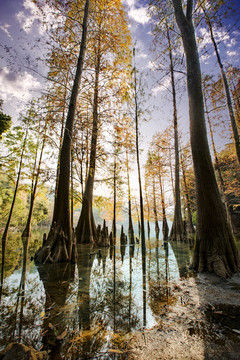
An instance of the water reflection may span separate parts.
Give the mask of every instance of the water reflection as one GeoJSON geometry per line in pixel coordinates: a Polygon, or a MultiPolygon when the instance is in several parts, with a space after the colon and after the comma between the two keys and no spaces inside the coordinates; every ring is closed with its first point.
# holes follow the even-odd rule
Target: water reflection
{"type": "Polygon", "coordinates": [[[45,292],[45,311],[41,315],[43,321],[41,331],[43,347],[41,348],[48,351],[51,360],[60,359],[64,359],[64,356],[61,356],[61,347],[62,339],[66,336],[69,323],[69,314],[68,309],[66,306],[66,302],[69,290],[70,283],[73,282],[74,278],[75,265],[70,263],[65,264],[47,264],[38,266],[39,277],[43,284],[45,292]]]}
{"type": "MultiPolygon", "coordinates": [[[[151,327],[158,321],[161,310],[168,302],[173,301],[168,286],[169,282],[186,274],[187,267],[191,259],[191,253],[188,244],[180,244],[163,242],[158,239],[152,239],[144,244],[114,246],[109,248],[93,249],[87,245],[79,245],[78,265],[66,264],[47,264],[36,267],[32,262],[27,266],[29,261],[27,256],[28,246],[23,245],[24,254],[20,273],[18,265],[16,270],[9,273],[5,280],[5,291],[3,291],[1,314],[0,344],[1,348],[13,340],[22,341],[26,344],[34,346],[37,350],[41,349],[48,350],[50,359],[101,359],[117,358],[117,350],[121,349],[123,338],[126,334],[144,327],[151,327]]],[[[29,248],[33,249],[35,243],[30,243],[29,248]]]]}

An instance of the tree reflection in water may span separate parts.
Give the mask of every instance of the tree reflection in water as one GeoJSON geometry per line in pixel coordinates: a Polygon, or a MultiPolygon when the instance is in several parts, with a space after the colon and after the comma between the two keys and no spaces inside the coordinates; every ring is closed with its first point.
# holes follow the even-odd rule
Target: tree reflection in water
{"type": "Polygon", "coordinates": [[[39,265],[38,268],[40,279],[43,283],[45,291],[45,313],[43,317],[43,321],[41,333],[42,333],[43,350],[49,351],[49,356],[50,360],[60,359],[64,359],[65,357],[61,355],[62,349],[61,350],[62,341],[69,331],[69,322],[68,309],[65,307],[70,283],[73,282],[75,269],[75,264],[67,263],[61,263],[57,264],[49,264],[39,265]]]}
{"type": "Polygon", "coordinates": [[[41,348],[49,351],[49,359],[102,359],[117,358],[115,351],[122,349],[125,335],[143,327],[151,327],[159,319],[159,315],[166,304],[173,300],[169,288],[168,283],[186,272],[186,268],[190,261],[190,254],[187,244],[182,244],[180,249],[176,244],[169,243],[156,239],[146,242],[145,248],[139,244],[127,246],[117,246],[108,248],[94,249],[87,245],[79,245],[79,254],[77,266],[70,264],[45,264],[36,268],[33,263],[27,267],[27,258],[28,242],[23,245],[24,253],[21,274],[18,269],[5,279],[6,288],[3,294],[3,305],[1,309],[1,347],[13,340],[22,342],[27,345],[31,345],[38,350],[41,348]]]}

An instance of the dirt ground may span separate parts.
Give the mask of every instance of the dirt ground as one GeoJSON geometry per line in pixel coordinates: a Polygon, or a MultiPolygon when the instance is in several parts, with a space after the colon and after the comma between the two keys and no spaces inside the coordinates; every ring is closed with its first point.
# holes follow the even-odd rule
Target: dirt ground
{"type": "Polygon", "coordinates": [[[220,359],[235,360],[240,359],[240,274],[234,275],[231,279],[225,280],[212,275],[201,274],[196,277],[191,277],[180,280],[176,283],[170,285],[169,292],[171,300],[170,303],[164,305],[161,309],[158,321],[158,325],[151,329],[147,329],[138,333],[133,337],[128,346],[128,360],[187,360],[220,359]]]}

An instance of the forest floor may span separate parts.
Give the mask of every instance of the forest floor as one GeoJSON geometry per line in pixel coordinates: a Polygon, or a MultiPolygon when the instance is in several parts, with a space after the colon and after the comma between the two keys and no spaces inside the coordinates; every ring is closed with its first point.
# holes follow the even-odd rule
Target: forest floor
{"type": "Polygon", "coordinates": [[[135,334],[128,345],[128,360],[147,360],[204,360],[202,359],[213,360],[235,360],[240,359],[240,274],[236,274],[230,279],[225,280],[211,274],[201,274],[196,277],[190,277],[174,283],[169,286],[170,301],[158,309],[159,316],[158,325],[135,334]]]}

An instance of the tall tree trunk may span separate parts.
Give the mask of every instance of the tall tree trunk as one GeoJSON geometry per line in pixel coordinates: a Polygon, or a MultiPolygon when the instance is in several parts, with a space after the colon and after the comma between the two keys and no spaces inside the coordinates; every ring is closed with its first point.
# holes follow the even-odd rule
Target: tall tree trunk
{"type": "Polygon", "coordinates": [[[181,159],[182,171],[184,187],[185,199],[186,199],[187,213],[188,218],[187,221],[187,233],[190,234],[194,234],[195,232],[195,230],[192,219],[191,205],[190,204],[189,193],[187,185],[186,176],[186,169],[185,169],[183,157],[181,152],[181,159]]]}
{"type": "MultiPolygon", "coordinates": [[[[6,244],[8,236],[9,229],[13,211],[15,203],[17,193],[21,174],[22,169],[22,165],[26,144],[28,133],[29,127],[27,124],[27,126],[22,147],[22,151],[21,153],[16,182],[10,210],[3,234],[2,239],[2,255],[1,274],[1,290],[2,290],[4,276],[5,256],[6,244]]],[[[0,291],[1,294],[2,292],[3,291],[0,291]]],[[[1,295],[0,298],[1,300],[1,295]]]]}
{"type": "Polygon", "coordinates": [[[34,206],[36,195],[37,189],[40,173],[42,162],[42,158],[44,150],[46,139],[46,132],[47,122],[45,122],[45,128],[43,140],[37,169],[36,174],[33,178],[34,179],[33,186],[30,197],[30,204],[28,216],[26,225],[24,229],[22,234],[22,238],[29,238],[31,235],[31,224],[34,206]]]}
{"type": "Polygon", "coordinates": [[[167,36],[168,42],[168,47],[170,63],[171,85],[172,86],[173,108],[174,135],[175,160],[175,192],[174,190],[175,196],[174,217],[172,225],[172,228],[170,233],[169,240],[173,240],[182,241],[184,240],[184,230],[182,217],[181,206],[180,187],[179,164],[179,156],[178,133],[178,123],[177,114],[176,95],[174,71],[172,52],[172,45],[170,37],[168,24],[166,23],[167,36]]]}
{"type": "Polygon", "coordinates": [[[213,134],[212,126],[209,115],[208,111],[207,106],[206,100],[205,93],[203,93],[205,106],[207,116],[207,120],[209,127],[210,134],[214,156],[215,162],[215,167],[217,171],[219,179],[220,188],[222,197],[224,202],[227,215],[227,218],[232,231],[234,230],[234,229],[231,212],[230,209],[227,197],[225,193],[225,186],[224,181],[222,175],[221,169],[215,145],[213,134]]]}
{"type": "Polygon", "coordinates": [[[174,185],[173,176],[172,161],[171,150],[169,147],[169,160],[170,172],[171,182],[173,194],[174,204],[175,202],[175,192],[174,185]]]}
{"type": "Polygon", "coordinates": [[[218,64],[219,65],[223,81],[226,97],[229,115],[231,123],[233,134],[238,162],[240,165],[240,138],[236,121],[233,108],[230,91],[227,79],[221,59],[217,44],[216,43],[213,33],[212,25],[209,17],[204,8],[205,7],[201,5],[202,10],[203,10],[206,17],[206,22],[209,28],[210,32],[211,39],[213,44],[218,64]]]}
{"type": "Polygon", "coordinates": [[[168,238],[169,229],[166,216],[166,209],[164,195],[162,180],[161,172],[160,169],[160,165],[158,169],[158,173],[160,188],[161,197],[162,209],[162,227],[163,239],[165,242],[168,238]]]}
{"type": "MultiPolygon", "coordinates": [[[[67,74],[65,86],[64,95],[64,100],[63,102],[64,106],[62,110],[61,127],[60,137],[59,142],[59,149],[61,149],[62,145],[64,132],[65,116],[66,104],[67,90],[67,86],[69,74],[68,72],[67,74]]],[[[58,157],[57,170],[56,175],[55,194],[55,198],[57,197],[58,189],[59,178],[60,166],[60,158],[61,152],[59,151],[58,157]]],[[[54,202],[54,207],[56,204],[56,202],[54,202]]]]}
{"type": "Polygon", "coordinates": [[[73,148],[72,146],[71,153],[71,227],[73,231],[74,227],[74,193],[73,176],[73,169],[74,155],[73,148]]]}
{"type": "MultiPolygon", "coordinates": [[[[139,109],[137,93],[137,85],[136,68],[134,63],[134,73],[133,71],[134,77],[134,93],[135,113],[135,120],[136,140],[136,151],[137,159],[138,177],[139,189],[140,205],[140,209],[141,229],[141,241],[142,247],[145,247],[145,236],[144,219],[143,198],[142,192],[141,173],[140,167],[139,146],[139,109]]],[[[135,56],[135,51],[134,54],[135,56]]]]}
{"type": "Polygon", "coordinates": [[[113,178],[114,182],[114,193],[113,210],[113,238],[114,246],[116,243],[116,154],[114,154],[114,180],[113,178]]]}
{"type": "Polygon", "coordinates": [[[55,198],[54,212],[53,216],[52,225],[47,240],[35,256],[35,261],[38,263],[43,263],[47,261],[52,262],[71,261],[75,261],[75,251],[73,251],[74,240],[72,236],[72,232],[70,216],[70,205],[69,201],[70,183],[70,164],[72,141],[77,99],[82,75],[86,44],[87,34],[87,27],[89,8],[89,0],[86,0],[85,4],[82,28],[82,36],[80,49],[75,77],[70,100],[69,105],[64,134],[60,155],[59,178],[57,195],[55,198]]]}
{"type": "Polygon", "coordinates": [[[155,226],[156,238],[159,238],[159,233],[158,216],[157,212],[156,197],[155,180],[155,176],[153,174],[153,208],[154,214],[155,226]]]}
{"type": "Polygon", "coordinates": [[[131,244],[135,244],[134,235],[133,225],[132,218],[132,214],[131,197],[130,179],[129,170],[129,163],[128,154],[128,150],[126,150],[126,158],[127,176],[128,196],[128,226],[129,242],[131,244]]]}
{"type": "Polygon", "coordinates": [[[196,189],[197,205],[197,227],[196,242],[194,252],[193,267],[201,272],[206,271],[214,272],[221,277],[226,277],[239,270],[240,266],[239,256],[234,239],[233,235],[229,227],[217,184],[212,163],[207,139],[207,135],[204,112],[204,104],[203,99],[199,58],[192,19],[193,0],[187,0],[186,16],[184,13],[181,0],[172,0],[174,7],[177,23],[181,33],[187,65],[187,81],[189,102],[190,130],[191,143],[194,167],[196,189]]]}
{"type": "Polygon", "coordinates": [[[85,189],[83,198],[81,214],[76,228],[76,235],[78,243],[94,243],[97,241],[95,221],[94,220],[92,207],[93,197],[93,191],[95,171],[97,146],[98,130],[99,117],[98,113],[99,91],[99,80],[101,56],[100,55],[100,44],[99,42],[98,52],[96,56],[95,78],[94,91],[93,116],[92,133],[91,146],[90,157],[90,161],[88,175],[85,189]]]}
{"type": "Polygon", "coordinates": [[[145,194],[146,198],[147,210],[147,225],[148,239],[150,239],[150,209],[148,197],[146,182],[145,183],[145,194]]]}

